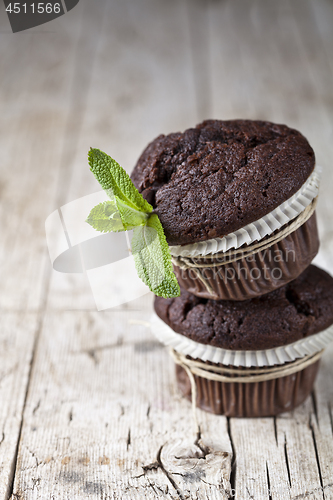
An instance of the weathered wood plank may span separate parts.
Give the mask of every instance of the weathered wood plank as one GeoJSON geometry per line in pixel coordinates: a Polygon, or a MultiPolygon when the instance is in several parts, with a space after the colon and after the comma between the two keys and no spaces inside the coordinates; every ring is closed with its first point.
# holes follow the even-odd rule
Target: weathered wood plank
{"type": "Polygon", "coordinates": [[[68,113],[71,109],[71,99],[75,92],[72,88],[75,71],[75,61],[80,22],[70,28],[61,22],[57,24],[59,31],[43,33],[43,44],[37,31],[15,35],[3,29],[5,19],[4,6],[1,2],[1,23],[0,27],[1,47],[1,118],[0,122],[1,164],[0,184],[1,190],[0,213],[2,243],[0,252],[1,272],[0,298],[1,316],[1,357],[2,375],[0,389],[1,406],[0,413],[0,427],[2,431],[2,440],[0,448],[0,497],[6,500],[10,493],[16,462],[18,443],[34,347],[42,315],[30,311],[42,311],[45,304],[45,295],[50,269],[45,241],[44,221],[57,203],[60,188],[63,193],[63,187],[59,181],[64,140],[71,140],[74,136],[68,128],[68,113]]]}
{"type": "Polygon", "coordinates": [[[313,411],[311,398],[308,398],[306,402],[292,413],[279,416],[276,421],[278,439],[285,440],[286,457],[290,477],[291,487],[291,497],[294,498],[298,496],[308,496],[315,499],[324,499],[323,494],[320,475],[318,467],[315,448],[313,439],[312,430],[309,424],[311,414],[313,411]]]}
{"type": "Polygon", "coordinates": [[[210,25],[209,18],[210,9],[209,7],[210,1],[203,2],[200,0],[186,0],[187,16],[187,25],[189,30],[191,54],[191,65],[193,73],[195,90],[196,118],[196,122],[200,122],[205,119],[210,119],[212,116],[211,83],[211,57],[210,48],[211,40],[209,34],[210,25]]]}
{"type": "Polygon", "coordinates": [[[291,498],[289,488],[287,469],[285,465],[284,448],[284,444],[281,440],[277,441],[275,434],[274,423],[274,419],[270,418],[264,419],[230,419],[231,435],[236,453],[236,479],[234,487],[236,493],[235,498],[238,500],[249,498],[262,499],[266,500],[271,496],[272,499],[287,499],[291,498]]]}
{"type": "Polygon", "coordinates": [[[315,390],[314,401],[310,398],[301,406],[293,412],[281,415],[274,419],[231,419],[231,435],[236,453],[236,481],[235,485],[236,497],[240,499],[246,498],[265,499],[270,495],[272,499],[307,498],[329,498],[332,493],[332,461],[333,451],[332,418],[331,410],[332,406],[333,394],[330,382],[332,375],[331,359],[333,351],[332,345],[324,355],[321,368],[315,390]]]}
{"type": "Polygon", "coordinates": [[[166,498],[195,498],[187,495],[196,494],[198,499],[227,498],[228,483],[231,455],[225,418],[199,413],[202,430],[201,438],[197,444],[193,429],[190,404],[175,393],[175,381],[173,364],[165,349],[153,339],[147,327],[130,322],[146,318],[147,312],[129,312],[126,316],[120,311],[100,313],[49,312],[46,317],[39,342],[26,405],[14,487],[14,498],[69,498],[122,498],[125,491],[129,498],[158,498],[162,491],[166,498]]]}
{"type": "Polygon", "coordinates": [[[332,368],[333,344],[326,351],[321,363],[321,367],[315,387],[314,396],[314,411],[309,422],[313,435],[314,445],[316,449],[318,468],[320,471],[321,483],[324,493],[324,498],[328,499],[333,496],[333,438],[333,415],[332,411],[333,405],[332,368]]]}
{"type": "Polygon", "coordinates": [[[43,34],[43,44],[36,34],[8,35],[3,33],[2,38],[10,37],[11,43],[4,44],[1,49],[7,52],[1,58],[3,76],[1,80],[2,100],[2,112],[0,124],[1,148],[1,194],[0,215],[2,239],[1,254],[2,277],[0,291],[0,306],[5,309],[18,310],[38,310],[42,305],[45,298],[46,271],[48,264],[45,243],[44,221],[54,206],[58,185],[59,168],[71,96],[72,75],[75,61],[76,27],[64,32],[43,34]]]}
{"type": "Polygon", "coordinates": [[[25,313],[7,312],[1,314],[0,341],[1,362],[0,371],[0,494],[1,499],[7,499],[11,489],[16,463],[16,451],[22,423],[22,412],[24,405],[32,358],[33,348],[39,324],[39,315],[35,313],[25,313]]]}

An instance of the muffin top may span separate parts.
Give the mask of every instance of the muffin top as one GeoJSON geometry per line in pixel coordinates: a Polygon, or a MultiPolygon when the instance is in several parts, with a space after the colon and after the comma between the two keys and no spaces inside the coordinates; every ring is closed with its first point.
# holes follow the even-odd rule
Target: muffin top
{"type": "Polygon", "coordinates": [[[175,331],[197,342],[227,349],[236,350],[256,350],[267,349],[289,344],[298,340],[326,329],[333,323],[333,278],[323,270],[311,265],[294,281],[268,294],[241,302],[221,300],[221,301],[199,298],[182,289],[180,297],[171,299],[156,297],[154,306],[157,315],[175,331]]]}
{"type": "Polygon", "coordinates": [[[136,187],[154,208],[164,228],[167,240],[170,245],[188,244],[226,235],[262,217],[274,209],[298,191],[314,169],[315,159],[313,150],[303,135],[297,131],[286,126],[263,121],[237,120],[224,121],[218,120],[208,120],[180,134],[180,132],[159,136],[147,146],[136,164],[131,177],[136,187]]]}

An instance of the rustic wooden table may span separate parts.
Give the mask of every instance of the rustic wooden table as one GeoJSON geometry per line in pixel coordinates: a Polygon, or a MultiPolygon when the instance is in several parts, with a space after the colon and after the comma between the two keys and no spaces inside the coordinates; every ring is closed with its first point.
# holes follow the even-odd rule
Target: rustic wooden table
{"type": "Polygon", "coordinates": [[[0,35],[1,110],[0,119],[1,169],[0,186],[1,254],[0,405],[0,499],[230,499],[333,499],[333,348],[325,352],[314,393],[298,410],[275,418],[253,419],[231,419],[198,411],[201,428],[201,441],[194,435],[190,404],[177,394],[172,360],[145,325],[153,308],[151,293],[115,309],[98,312],[85,274],[62,274],[52,270],[45,242],[44,222],[50,213],[68,202],[99,190],[87,166],[86,153],[91,145],[107,151],[130,171],[145,145],[158,134],[182,130],[206,118],[259,118],[285,123],[302,131],[311,143],[324,170],[318,213],[321,249],[315,262],[333,273],[332,119],[333,115],[333,3],[329,0],[135,0],[82,0],[70,13],[50,23],[22,33],[12,34],[1,2],[0,35]],[[202,443],[210,450],[202,454],[202,443]]]}

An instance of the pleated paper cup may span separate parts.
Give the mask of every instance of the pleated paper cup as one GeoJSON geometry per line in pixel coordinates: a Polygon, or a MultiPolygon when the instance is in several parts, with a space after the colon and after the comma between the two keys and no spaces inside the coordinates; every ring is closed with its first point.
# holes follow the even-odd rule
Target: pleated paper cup
{"type": "Polygon", "coordinates": [[[268,293],[295,279],[306,269],[318,252],[319,242],[316,220],[315,209],[319,186],[320,170],[317,166],[313,173],[303,186],[295,195],[264,217],[227,236],[189,245],[170,247],[175,274],[181,287],[197,296],[217,300],[244,300],[268,293]]]}
{"type": "Polygon", "coordinates": [[[230,371],[231,381],[212,380],[204,376],[193,373],[193,377],[195,384],[196,405],[203,410],[232,417],[260,417],[273,416],[283,412],[290,411],[303,402],[311,392],[318,371],[320,360],[320,355],[328,344],[333,341],[333,326],[321,332],[307,337],[288,345],[270,349],[254,351],[235,351],[198,343],[174,331],[154,314],[151,320],[152,331],[162,343],[172,349],[175,354],[174,358],[180,355],[185,363],[181,362],[176,364],[176,378],[179,389],[183,396],[191,400],[193,386],[189,377],[187,363],[192,361],[197,362],[208,371],[219,369],[226,370],[227,376],[230,371]],[[245,378],[250,375],[260,377],[259,381],[241,382],[243,373],[245,378]],[[233,371],[237,371],[237,382],[232,375],[233,371]],[[261,380],[270,372],[266,380],[261,380]],[[276,375],[270,373],[277,369],[276,375]]]}
{"type": "MultiPolygon", "coordinates": [[[[194,376],[196,387],[196,406],[211,413],[233,417],[270,417],[293,409],[305,401],[308,396],[312,391],[314,383],[318,371],[320,360],[294,374],[266,381],[246,383],[232,382],[228,383],[211,380],[195,375],[194,376]]],[[[176,364],[176,377],[179,390],[184,397],[191,401],[191,383],[186,371],[180,366],[176,364]]],[[[259,373],[263,369],[257,368],[259,373]]]]}
{"type": "Polygon", "coordinates": [[[244,258],[228,261],[227,256],[224,264],[220,256],[216,258],[212,257],[208,260],[207,258],[180,259],[173,266],[178,281],[181,287],[199,297],[217,300],[231,300],[242,301],[268,293],[284,285],[297,278],[310,264],[318,252],[319,242],[315,212],[304,224],[281,240],[268,247],[249,256],[244,248],[244,258]]]}

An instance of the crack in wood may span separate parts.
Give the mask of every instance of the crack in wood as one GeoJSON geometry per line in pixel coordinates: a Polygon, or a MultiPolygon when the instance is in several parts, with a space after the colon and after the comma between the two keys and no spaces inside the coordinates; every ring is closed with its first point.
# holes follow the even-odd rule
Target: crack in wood
{"type": "Polygon", "coordinates": [[[332,435],[333,433],[333,421],[332,408],[330,402],[328,402],[328,408],[329,416],[331,425],[332,435]]]}
{"type": "MultiPolygon", "coordinates": [[[[230,422],[230,417],[227,417],[227,430],[232,450],[232,451],[231,472],[229,481],[230,483],[230,488],[231,492],[235,491],[236,489],[236,451],[232,436],[230,422]]],[[[230,500],[233,496],[229,496],[230,500]]]]}
{"type": "MultiPolygon", "coordinates": [[[[161,466],[160,465],[158,461],[156,461],[144,466],[142,466],[142,468],[144,471],[145,472],[152,470],[157,469],[161,466]]],[[[136,476],[138,479],[138,477],[142,477],[144,474],[139,475],[141,476],[136,476]]]]}
{"type": "Polygon", "coordinates": [[[179,500],[185,500],[185,499],[182,493],[177,484],[174,480],[172,476],[166,468],[165,468],[161,459],[161,455],[164,444],[163,446],[162,444],[157,454],[157,461],[159,465],[159,467],[165,475],[175,490],[178,496],[179,500]]]}
{"type": "Polygon", "coordinates": [[[131,443],[131,434],[130,427],[128,431],[127,442],[127,452],[131,443]]]}
{"type": "Polygon", "coordinates": [[[120,420],[123,415],[124,417],[125,411],[125,407],[120,403],[119,402],[120,412],[120,413],[118,417],[118,420],[120,420]]]}
{"type": "Polygon", "coordinates": [[[36,487],[38,490],[38,486],[39,486],[41,482],[41,478],[32,478],[32,481],[33,485],[32,489],[33,491],[36,487]]]}
{"type": "Polygon", "coordinates": [[[16,447],[12,462],[11,467],[9,478],[9,486],[7,490],[7,500],[8,500],[13,496],[15,473],[16,472],[18,456],[23,426],[23,417],[25,410],[29,391],[31,382],[31,376],[35,361],[37,348],[38,343],[41,332],[45,314],[45,309],[44,312],[40,314],[39,319],[37,325],[35,337],[28,372],[27,383],[22,411],[22,416],[21,420],[18,434],[16,447]]]}
{"type": "Polygon", "coordinates": [[[41,462],[39,462],[37,457],[35,453],[33,452],[28,448],[27,449],[31,456],[35,459],[36,463],[36,468],[38,468],[38,466],[39,466],[41,462]]]}
{"type": "Polygon", "coordinates": [[[311,393],[311,396],[313,407],[315,417],[318,428],[319,428],[319,421],[318,416],[317,403],[315,393],[313,390],[311,393]]]}
{"type": "Polygon", "coordinates": [[[40,398],[39,400],[34,408],[32,412],[33,415],[35,415],[35,414],[38,410],[40,406],[41,402],[40,398]]]}
{"type": "Polygon", "coordinates": [[[10,500],[24,500],[24,498],[22,494],[20,493],[13,493],[10,498],[10,500]]]}
{"type": "Polygon", "coordinates": [[[285,460],[287,471],[289,484],[290,488],[292,487],[291,478],[291,476],[289,462],[287,450],[287,443],[286,434],[283,436],[285,437],[284,444],[284,450],[285,460]]]}
{"type": "Polygon", "coordinates": [[[268,462],[266,460],[266,472],[267,478],[268,494],[269,500],[272,500],[271,489],[271,483],[270,479],[269,472],[268,462]]]}
{"type": "Polygon", "coordinates": [[[198,447],[201,451],[202,453],[202,457],[199,458],[206,458],[206,457],[210,452],[210,451],[209,447],[205,446],[201,440],[201,430],[199,425],[197,434],[196,439],[194,442],[194,445],[198,447]]]}
{"type": "Polygon", "coordinates": [[[274,432],[276,443],[278,447],[278,437],[277,424],[277,420],[276,416],[273,417],[274,432]]]}
{"type": "MultiPolygon", "coordinates": [[[[154,492],[159,497],[160,497],[160,493],[164,494],[162,495],[166,495],[170,492],[169,491],[168,485],[160,486],[158,484],[154,483],[151,482],[149,477],[147,475],[146,478],[148,485],[154,492]]],[[[139,477],[141,477],[140,475],[139,477]]]]}
{"type": "Polygon", "coordinates": [[[323,494],[323,499],[325,498],[324,493],[324,488],[322,475],[319,457],[317,445],[315,435],[315,431],[312,423],[310,420],[310,426],[311,432],[314,448],[316,459],[319,477],[321,487],[323,494]]]}
{"type": "MultiPolygon", "coordinates": [[[[215,484],[206,479],[206,470],[197,466],[200,462],[204,464],[208,455],[212,455],[213,451],[209,447],[204,445],[202,441],[201,431],[200,428],[195,438],[194,445],[198,451],[193,450],[193,446],[190,446],[189,452],[183,455],[185,456],[172,454],[173,457],[177,460],[184,460],[186,461],[195,459],[196,461],[195,467],[191,467],[191,469],[177,472],[175,471],[170,472],[162,459],[162,452],[167,443],[161,445],[156,457],[156,460],[142,467],[144,473],[134,477],[137,479],[147,475],[149,472],[160,469],[166,477],[178,496],[178,500],[184,500],[188,498],[188,494],[193,494],[192,485],[195,486],[198,482],[203,483],[212,488],[216,488],[226,494],[231,494],[220,484],[215,484]],[[187,484],[186,491],[182,489],[173,476],[180,476],[187,484]],[[191,493],[187,492],[187,487],[191,487],[191,493]]],[[[223,459],[230,454],[228,453],[218,452],[223,459]]],[[[178,463],[174,465],[178,468],[178,463]]]]}
{"type": "Polygon", "coordinates": [[[86,351],[82,351],[84,352],[92,359],[96,367],[99,363],[99,360],[97,356],[96,355],[96,351],[92,349],[90,349],[86,351]]]}
{"type": "MultiPolygon", "coordinates": [[[[150,471],[160,469],[164,474],[176,492],[179,500],[185,500],[177,484],[172,477],[172,476],[166,468],[165,468],[161,459],[161,455],[164,445],[161,445],[157,453],[156,460],[148,465],[142,466],[144,472],[140,476],[135,476],[135,480],[144,476],[150,471]]],[[[151,487],[153,487],[149,480],[148,476],[147,479],[151,487]]],[[[156,492],[154,488],[152,489],[156,492]]]]}
{"type": "MultiPolygon", "coordinates": [[[[149,478],[147,477],[146,477],[148,484],[149,487],[153,490],[156,495],[158,495],[158,493],[155,488],[156,485],[152,483],[151,482],[149,478]]],[[[140,477],[142,476],[137,476],[140,477]]]]}
{"type": "Polygon", "coordinates": [[[250,500],[255,500],[255,499],[252,495],[248,487],[246,487],[246,489],[248,496],[250,500]]]}

